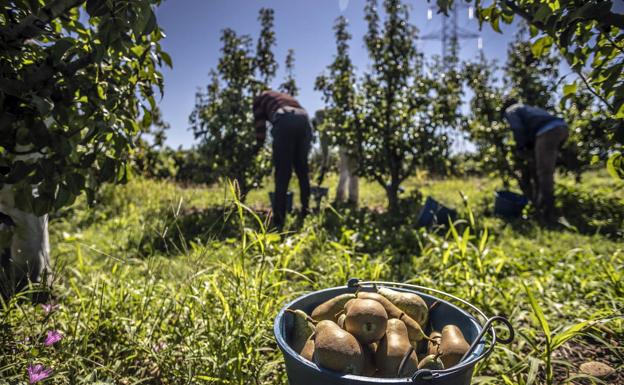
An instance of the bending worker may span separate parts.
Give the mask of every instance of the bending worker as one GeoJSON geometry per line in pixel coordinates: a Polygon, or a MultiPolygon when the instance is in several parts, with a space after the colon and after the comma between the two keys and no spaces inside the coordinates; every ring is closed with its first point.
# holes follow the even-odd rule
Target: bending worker
{"type": "Polygon", "coordinates": [[[523,104],[514,99],[508,99],[503,106],[504,116],[511,126],[516,144],[516,154],[519,158],[529,160],[531,165],[531,173],[535,176],[537,181],[534,196],[531,197],[536,205],[541,218],[550,221],[555,220],[554,205],[554,176],[557,157],[561,147],[568,137],[568,128],[564,120],[551,114],[543,109],[523,104]]]}
{"type": "Polygon", "coordinates": [[[275,189],[273,213],[273,223],[279,230],[283,227],[286,215],[286,204],[288,187],[293,167],[299,182],[301,203],[302,209],[301,213],[302,219],[308,212],[309,204],[310,188],[308,158],[312,135],[311,124],[307,113],[293,97],[287,94],[269,90],[262,93],[253,100],[253,111],[255,122],[256,138],[258,145],[263,145],[266,137],[266,123],[270,122],[272,126],[271,130],[273,153],[272,157],[275,170],[275,189]]]}

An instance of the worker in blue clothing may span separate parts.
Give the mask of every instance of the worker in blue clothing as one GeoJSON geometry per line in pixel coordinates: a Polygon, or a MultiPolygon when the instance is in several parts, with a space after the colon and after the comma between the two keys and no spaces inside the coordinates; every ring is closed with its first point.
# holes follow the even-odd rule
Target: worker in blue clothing
{"type": "Polygon", "coordinates": [[[516,157],[528,160],[532,168],[531,172],[535,176],[536,182],[531,198],[534,202],[542,219],[552,222],[555,218],[554,205],[554,176],[557,157],[561,147],[568,137],[568,127],[564,120],[540,108],[523,104],[513,98],[509,98],[504,102],[502,110],[504,117],[511,127],[516,144],[516,157]]]}

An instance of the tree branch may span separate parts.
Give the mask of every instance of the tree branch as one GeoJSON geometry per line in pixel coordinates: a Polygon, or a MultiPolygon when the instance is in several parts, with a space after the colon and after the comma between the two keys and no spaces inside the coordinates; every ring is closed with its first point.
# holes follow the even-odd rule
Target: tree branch
{"type": "Polygon", "coordinates": [[[582,71],[580,70],[574,70],[584,83],[587,88],[592,94],[598,98],[614,113],[616,112],[613,107],[604,97],[597,93],[589,83],[582,73],[582,71]]]}

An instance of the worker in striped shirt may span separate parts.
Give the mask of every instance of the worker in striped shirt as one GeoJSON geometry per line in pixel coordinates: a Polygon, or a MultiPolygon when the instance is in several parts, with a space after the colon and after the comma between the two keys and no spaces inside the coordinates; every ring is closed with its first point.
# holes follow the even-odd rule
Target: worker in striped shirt
{"type": "Polygon", "coordinates": [[[312,127],[307,113],[293,97],[287,94],[269,90],[262,93],[253,100],[253,111],[255,123],[256,139],[259,146],[263,145],[266,138],[267,122],[271,122],[271,128],[273,155],[273,164],[275,168],[275,185],[273,213],[273,223],[279,230],[283,227],[286,215],[286,203],[288,187],[293,168],[299,181],[301,205],[302,207],[301,218],[308,214],[310,190],[308,155],[310,150],[312,135],[312,127]]]}

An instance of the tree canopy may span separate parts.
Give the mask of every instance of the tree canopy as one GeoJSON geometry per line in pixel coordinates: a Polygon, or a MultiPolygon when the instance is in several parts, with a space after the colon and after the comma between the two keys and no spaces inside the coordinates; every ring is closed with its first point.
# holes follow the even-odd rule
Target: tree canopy
{"type": "Polygon", "coordinates": [[[171,60],[158,43],[165,35],[158,26],[152,7],[159,4],[161,0],[56,0],[44,2],[24,1],[4,2],[0,9],[0,186],[12,185],[19,208],[41,215],[69,204],[84,190],[92,198],[97,187],[104,182],[126,180],[129,155],[140,130],[137,117],[141,116],[146,125],[151,119],[151,111],[156,108],[155,87],[162,93],[163,79],[158,69],[164,63],[171,66],[171,60]]]}

